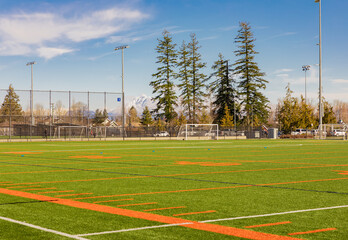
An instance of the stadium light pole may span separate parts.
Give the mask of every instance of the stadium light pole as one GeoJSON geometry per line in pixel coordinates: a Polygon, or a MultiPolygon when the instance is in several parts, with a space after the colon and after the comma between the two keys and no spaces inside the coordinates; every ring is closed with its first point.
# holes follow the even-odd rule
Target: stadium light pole
{"type": "Polygon", "coordinates": [[[306,84],[307,80],[306,81],[307,77],[307,71],[310,70],[310,66],[309,65],[305,65],[301,67],[303,68],[302,69],[305,73],[305,102],[307,105],[307,86],[306,88],[307,82],[306,84]]]}
{"type": "Polygon", "coordinates": [[[33,114],[33,65],[37,63],[34,61],[31,62],[29,62],[25,65],[27,66],[31,66],[31,84],[30,101],[30,107],[31,121],[31,125],[35,124],[34,123],[33,114]]]}
{"type": "Polygon", "coordinates": [[[122,50],[122,119],[123,137],[123,141],[125,137],[125,106],[124,89],[124,49],[129,47],[128,45],[125,45],[117,47],[114,49],[115,51],[122,50]]]}
{"type": "Polygon", "coordinates": [[[315,0],[316,3],[319,3],[319,139],[322,139],[322,119],[323,115],[322,96],[322,33],[321,14],[321,0],[315,0]]]}

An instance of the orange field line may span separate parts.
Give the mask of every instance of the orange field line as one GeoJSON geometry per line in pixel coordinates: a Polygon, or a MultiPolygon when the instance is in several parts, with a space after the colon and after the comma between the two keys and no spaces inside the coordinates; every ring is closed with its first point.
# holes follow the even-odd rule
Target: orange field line
{"type": "Polygon", "coordinates": [[[242,185],[240,186],[234,186],[220,187],[210,188],[194,189],[178,190],[166,191],[152,192],[136,193],[122,194],[112,195],[98,196],[79,198],[73,198],[76,200],[82,199],[101,198],[115,197],[122,196],[127,196],[146,195],[156,194],[169,193],[173,193],[184,192],[203,191],[209,190],[226,189],[235,188],[253,186],[251,185],[242,185]]]}
{"type": "Polygon", "coordinates": [[[22,189],[22,191],[29,191],[44,190],[55,189],[57,188],[53,187],[51,188],[36,188],[26,189],[22,189]]]}
{"type": "Polygon", "coordinates": [[[162,210],[173,209],[186,208],[186,206],[180,206],[176,207],[171,207],[163,208],[151,209],[143,210],[144,212],[151,211],[158,211],[162,210]]]}
{"type": "Polygon", "coordinates": [[[348,178],[337,178],[333,179],[324,179],[314,180],[300,181],[288,182],[278,183],[258,184],[242,185],[232,186],[222,187],[210,188],[196,189],[176,190],[169,191],[151,192],[137,193],[121,194],[115,195],[97,196],[81,198],[73,198],[77,200],[79,199],[100,198],[115,197],[122,196],[126,196],[147,195],[153,194],[172,193],[186,192],[199,191],[215,190],[222,189],[228,189],[245,187],[266,186],[271,185],[292,184],[297,183],[314,182],[327,181],[344,180],[348,179],[348,178]]]}
{"type": "Polygon", "coordinates": [[[309,231],[303,232],[298,232],[290,233],[287,235],[296,235],[307,234],[321,232],[336,230],[338,229],[334,228],[327,228],[325,229],[321,229],[309,231]]]}
{"type": "Polygon", "coordinates": [[[2,152],[5,154],[42,154],[42,152],[2,152]]]}
{"type": "Polygon", "coordinates": [[[92,202],[94,203],[98,203],[111,202],[122,201],[135,200],[132,198],[128,199],[120,199],[114,200],[100,201],[92,202]]]}
{"type": "Polygon", "coordinates": [[[150,203],[145,203],[131,204],[117,205],[117,207],[133,206],[144,205],[158,204],[157,203],[157,202],[148,202],[150,203]]]}
{"type": "Polygon", "coordinates": [[[55,198],[36,194],[0,188],[0,193],[15,196],[43,201],[49,201],[53,204],[58,204],[77,208],[82,209],[87,209],[93,211],[106,213],[129,217],[134,218],[141,219],[163,223],[168,224],[181,224],[185,223],[182,227],[227,235],[232,236],[256,240],[292,240],[297,238],[253,231],[245,229],[242,229],[213,224],[197,222],[179,218],[165,216],[149,213],[142,212],[126,209],[117,208],[113,207],[90,203],[74,201],[75,200],[67,199],[55,198]]]}
{"type": "Polygon", "coordinates": [[[77,170],[48,170],[46,171],[36,171],[20,172],[12,172],[0,173],[0,175],[15,174],[19,174],[34,173],[41,173],[56,172],[62,172],[75,171],[79,171],[77,170]]]}
{"type": "MultiPolygon", "coordinates": [[[[11,187],[7,187],[8,189],[21,188],[28,188],[28,186],[15,186],[11,187]]],[[[30,187],[40,187],[40,185],[33,185],[30,187]]]]}
{"type": "Polygon", "coordinates": [[[76,194],[71,194],[57,195],[54,197],[61,197],[72,196],[85,195],[89,195],[94,193],[78,193],[76,194]]]}
{"type": "Polygon", "coordinates": [[[109,159],[122,158],[119,156],[108,156],[92,155],[89,155],[85,156],[69,156],[69,158],[76,158],[81,159],[79,158],[95,159],[109,159]]]}
{"type": "MultiPolygon", "coordinates": [[[[68,170],[55,170],[37,171],[19,172],[12,172],[0,173],[0,175],[14,174],[18,174],[35,173],[41,173],[58,172],[69,172],[76,171],[93,170],[97,170],[114,169],[119,169],[136,168],[142,168],[157,167],[168,166],[177,167],[174,165],[160,165],[156,166],[147,166],[129,167],[125,167],[101,168],[86,169],[76,170],[66,169],[68,170]]],[[[5,181],[4,183],[6,183],[5,181]]]]}
{"type": "Polygon", "coordinates": [[[58,181],[40,182],[23,183],[7,184],[7,186],[12,185],[20,185],[24,184],[28,185],[37,184],[52,183],[56,183],[79,182],[99,181],[108,180],[112,180],[128,178],[143,178],[148,176],[137,176],[135,177],[123,177],[109,178],[91,179],[84,179],[72,180],[58,181]]]}
{"type": "Polygon", "coordinates": [[[71,180],[61,181],[41,182],[20,183],[19,183],[5,184],[9,186],[12,185],[37,184],[56,183],[77,182],[97,181],[110,180],[111,180],[135,178],[140,178],[161,177],[178,176],[195,175],[214,174],[225,173],[244,172],[248,172],[269,171],[281,170],[298,169],[312,168],[323,167],[327,167],[325,166],[308,166],[304,167],[298,167],[278,168],[261,169],[245,170],[238,170],[226,171],[206,172],[192,173],[178,174],[164,175],[146,176],[142,176],[122,177],[111,178],[91,179],[85,179],[71,180]]]}
{"type": "Polygon", "coordinates": [[[173,216],[177,216],[192,215],[196,214],[209,213],[217,212],[214,210],[207,210],[209,211],[195,212],[184,213],[178,214],[173,214],[173,216]]]}
{"type": "Polygon", "coordinates": [[[248,226],[244,226],[244,228],[255,228],[259,227],[272,226],[286,224],[292,223],[289,221],[286,221],[282,222],[271,223],[256,225],[248,226]]]}
{"type": "MultiPolygon", "coordinates": [[[[244,157],[253,157],[257,156],[266,157],[276,155],[290,155],[288,154],[278,154],[258,155],[245,155],[222,158],[218,158],[196,157],[182,157],[166,155],[136,155],[130,154],[127,156],[137,156],[162,158],[164,159],[157,159],[160,160],[168,160],[168,158],[181,159],[189,159],[208,160],[215,161],[220,160],[224,161],[229,160],[241,162],[258,162],[279,163],[300,164],[310,164],[314,165],[311,163],[300,163],[286,162],[280,161],[278,162],[274,160],[258,160],[260,161],[252,160],[242,160],[239,158],[244,157]]],[[[338,156],[334,157],[315,157],[311,158],[291,159],[283,159],[284,161],[289,160],[301,160],[322,159],[329,159],[346,158],[346,156],[338,156]]],[[[140,160],[128,160],[129,161],[148,161],[147,160],[140,160]]],[[[303,155],[303,153],[299,153],[297,154],[291,154],[294,155],[303,155]]],[[[316,164],[319,165],[329,165],[327,164],[316,164]]],[[[325,153],[333,153],[331,152],[322,152],[325,153]]],[[[123,160],[122,162],[126,162],[127,160],[123,160]]],[[[152,159],[153,161],[156,159],[152,159]]]]}
{"type": "Polygon", "coordinates": [[[46,193],[58,193],[69,192],[73,192],[76,190],[67,190],[63,191],[55,191],[41,192],[37,192],[41,194],[46,193]]]}

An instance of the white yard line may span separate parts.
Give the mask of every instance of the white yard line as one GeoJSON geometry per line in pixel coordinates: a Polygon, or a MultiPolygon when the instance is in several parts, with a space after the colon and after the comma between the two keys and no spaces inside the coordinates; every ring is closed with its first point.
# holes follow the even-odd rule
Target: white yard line
{"type": "Polygon", "coordinates": [[[83,240],[87,240],[89,239],[83,238],[78,236],[65,233],[57,231],[50,229],[45,228],[31,224],[27,223],[12,219],[0,216],[0,219],[6,221],[22,225],[32,228],[47,232],[49,232],[54,234],[63,236],[74,239],[83,240]]]}
{"type": "Polygon", "coordinates": [[[89,236],[98,235],[107,234],[116,233],[125,232],[141,230],[151,229],[158,228],[170,227],[177,226],[185,225],[190,224],[194,224],[191,222],[186,222],[188,223],[170,224],[160,225],[154,226],[142,227],[138,228],[124,229],[112,231],[99,232],[95,233],[82,234],[76,235],[74,236],[89,236]]]}
{"type": "Polygon", "coordinates": [[[326,210],[342,208],[347,208],[348,206],[348,205],[343,205],[341,206],[337,206],[320,208],[310,209],[299,210],[283,212],[266,214],[258,215],[245,216],[229,218],[219,219],[209,220],[199,221],[202,223],[208,223],[213,222],[226,221],[242,219],[255,218],[271,216],[282,215],[295,213],[308,212],[315,211],[326,210]]]}
{"type": "MultiPolygon", "coordinates": [[[[307,212],[325,210],[335,209],[342,208],[347,208],[348,206],[348,205],[344,205],[340,206],[337,206],[320,208],[310,209],[299,210],[283,212],[266,214],[258,215],[254,215],[237,217],[220,219],[197,221],[200,223],[206,223],[224,221],[228,221],[242,219],[255,218],[272,216],[289,214],[296,213],[307,212]]],[[[89,236],[107,234],[117,233],[141,230],[153,229],[158,228],[169,227],[185,225],[190,224],[194,224],[191,222],[185,222],[187,223],[173,224],[169,224],[153,226],[143,227],[138,228],[124,229],[112,231],[99,232],[75,235],[80,237],[85,236],[89,236]]]]}

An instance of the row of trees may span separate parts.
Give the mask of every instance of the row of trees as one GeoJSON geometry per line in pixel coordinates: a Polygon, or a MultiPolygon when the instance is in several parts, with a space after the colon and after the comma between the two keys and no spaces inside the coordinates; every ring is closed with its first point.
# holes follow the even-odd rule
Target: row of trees
{"type": "MultiPolygon", "coordinates": [[[[286,95],[283,99],[279,100],[276,110],[276,118],[282,131],[285,133],[289,133],[297,128],[308,129],[317,129],[319,124],[319,118],[318,114],[316,110],[317,108],[311,104],[306,102],[302,95],[299,99],[292,96],[293,92],[290,88],[290,84],[286,88],[286,95]]],[[[322,120],[323,124],[336,123],[338,122],[333,108],[324,98],[323,101],[323,109],[324,114],[322,120]]]]}
{"type": "Polygon", "coordinates": [[[155,117],[163,119],[167,124],[172,125],[174,120],[185,117],[191,123],[198,123],[203,118],[208,118],[211,114],[213,117],[213,122],[221,124],[223,119],[232,117],[236,121],[243,125],[248,126],[259,125],[266,122],[268,117],[268,99],[264,96],[262,92],[266,87],[267,80],[264,79],[265,74],[259,69],[258,65],[254,60],[256,54],[259,54],[254,49],[254,44],[255,40],[249,23],[241,22],[239,30],[234,42],[237,44],[237,50],[233,52],[238,59],[231,65],[220,52],[212,67],[213,72],[208,76],[203,73],[206,66],[199,51],[200,47],[195,34],[190,35],[191,38],[188,44],[184,40],[178,50],[169,31],[163,31],[163,39],[158,39],[158,44],[156,48],[158,65],[157,72],[152,75],[154,80],[149,83],[153,88],[154,100],[156,103],[156,107],[153,111],[155,117]],[[209,95],[212,99],[212,113],[207,113],[205,109],[207,108],[206,100],[209,95]],[[179,106],[183,109],[182,113],[177,114],[175,110],[179,106]],[[176,95],[176,89],[180,91],[176,95]]]}

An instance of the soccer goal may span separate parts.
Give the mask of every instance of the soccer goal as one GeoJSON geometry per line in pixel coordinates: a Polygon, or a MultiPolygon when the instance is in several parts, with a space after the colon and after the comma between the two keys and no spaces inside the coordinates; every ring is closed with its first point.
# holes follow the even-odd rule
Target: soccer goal
{"type": "Polygon", "coordinates": [[[187,124],[181,126],[178,133],[177,138],[181,140],[181,139],[188,140],[218,140],[218,137],[219,129],[217,124],[187,124]]]}
{"type": "Polygon", "coordinates": [[[323,138],[328,140],[332,139],[333,140],[348,140],[348,125],[346,124],[323,124],[323,138]]]}
{"type": "Polygon", "coordinates": [[[84,138],[88,137],[88,135],[87,126],[57,126],[59,127],[55,128],[54,134],[54,138],[84,138]]]}

